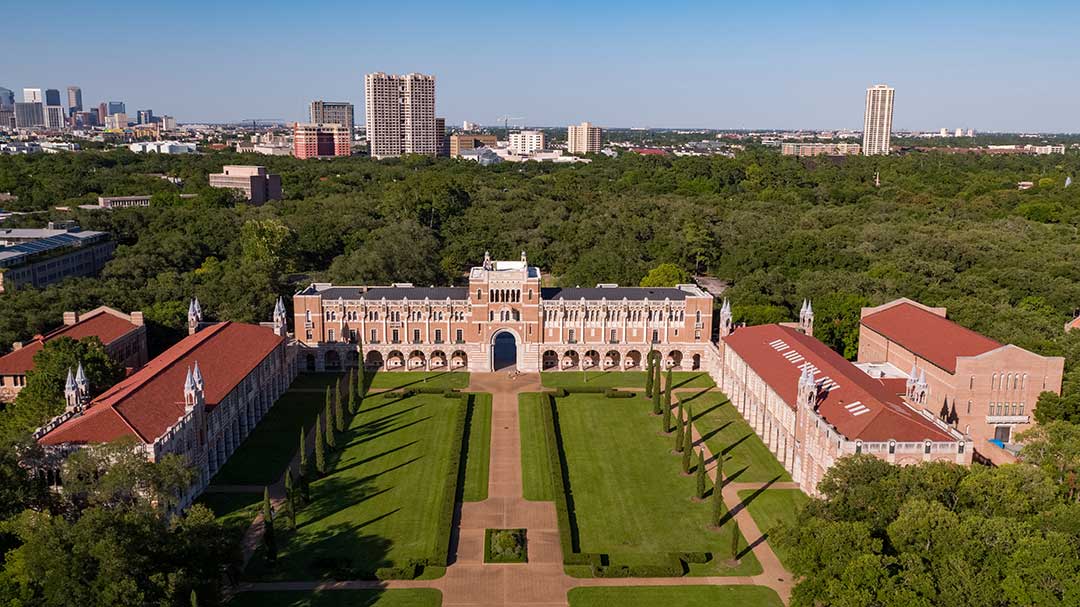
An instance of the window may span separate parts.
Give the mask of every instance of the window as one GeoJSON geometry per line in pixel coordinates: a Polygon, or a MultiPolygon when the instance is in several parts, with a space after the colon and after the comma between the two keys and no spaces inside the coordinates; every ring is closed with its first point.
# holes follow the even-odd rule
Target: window
{"type": "Polygon", "coordinates": [[[573,343],[575,343],[575,330],[573,329],[569,329],[568,332],[568,342],[573,343]]]}
{"type": "Polygon", "coordinates": [[[610,337],[609,338],[609,342],[612,343],[617,343],[617,330],[612,328],[609,332],[610,337]]]}
{"type": "Polygon", "coordinates": [[[455,335],[455,340],[459,343],[463,342],[463,333],[462,329],[457,329],[455,335]]]}
{"type": "Polygon", "coordinates": [[[313,338],[313,333],[311,329],[307,329],[309,330],[306,330],[306,339],[308,340],[312,340],[313,338]]]}
{"type": "Polygon", "coordinates": [[[370,342],[372,343],[376,343],[377,341],[376,333],[376,329],[371,329],[370,332],[370,342]]]}
{"type": "Polygon", "coordinates": [[[441,329],[436,329],[434,333],[434,341],[437,343],[442,343],[442,336],[441,329]]]}
{"type": "Polygon", "coordinates": [[[398,343],[400,342],[399,331],[398,329],[393,329],[392,332],[392,343],[398,343]]]}
{"type": "Polygon", "coordinates": [[[701,311],[699,310],[695,312],[695,323],[701,323],[701,311]]]}
{"type": "Polygon", "coordinates": [[[963,441],[962,441],[958,443],[958,451],[959,455],[964,453],[965,445],[963,441]]]}
{"type": "Polygon", "coordinates": [[[695,339],[696,341],[700,341],[701,337],[701,331],[699,330],[695,330],[695,339]]]}
{"type": "Polygon", "coordinates": [[[306,322],[310,323],[312,320],[312,315],[310,310],[306,310],[305,313],[305,318],[306,322]]]}
{"type": "Polygon", "coordinates": [[[419,343],[420,341],[420,333],[421,333],[419,329],[413,329],[413,343],[419,343]]]}
{"type": "Polygon", "coordinates": [[[653,330],[652,331],[652,343],[659,343],[658,332],[659,331],[655,329],[653,330]]]}
{"type": "Polygon", "coordinates": [[[482,291],[481,289],[477,289],[476,294],[476,299],[478,300],[482,300],[482,291]]]}
{"type": "Polygon", "coordinates": [[[890,441],[888,447],[888,453],[891,454],[895,454],[896,443],[892,441],[890,441]]]}
{"type": "Polygon", "coordinates": [[[528,300],[531,301],[532,301],[533,297],[533,291],[534,290],[530,289],[528,291],[528,300]]]}
{"type": "Polygon", "coordinates": [[[927,440],[924,444],[924,454],[930,454],[931,452],[931,442],[927,440]]]}
{"type": "Polygon", "coordinates": [[[328,332],[328,341],[332,341],[331,342],[335,340],[335,332],[333,329],[329,329],[328,332]]]}

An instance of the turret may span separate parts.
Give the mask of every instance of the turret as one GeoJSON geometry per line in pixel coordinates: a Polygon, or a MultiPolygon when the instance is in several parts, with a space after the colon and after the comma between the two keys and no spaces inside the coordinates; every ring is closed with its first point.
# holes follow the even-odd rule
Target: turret
{"type": "Polygon", "coordinates": [[[192,373],[192,379],[195,387],[199,392],[203,391],[205,386],[203,378],[198,361],[196,361],[192,373]]]}
{"type": "Polygon", "coordinates": [[[812,410],[816,409],[818,396],[817,383],[814,377],[814,372],[810,369],[809,365],[804,365],[799,379],[798,388],[798,401],[800,406],[805,406],[812,410]]]}
{"type": "Polygon", "coordinates": [[[64,391],[65,397],[66,407],[68,411],[74,410],[77,406],[78,400],[78,392],[73,375],[72,370],[68,368],[64,391]]]}
{"type": "Polygon", "coordinates": [[[813,327],[814,315],[810,300],[804,300],[800,313],[799,324],[800,329],[807,335],[812,336],[813,334],[813,327]]]}
{"type": "Polygon", "coordinates": [[[730,302],[725,298],[722,303],[721,309],[719,315],[719,333],[721,338],[725,337],[731,334],[733,330],[733,323],[730,302]]]}
{"type": "Polygon", "coordinates": [[[273,330],[276,335],[284,337],[287,336],[288,326],[286,309],[285,308],[282,298],[279,297],[276,303],[272,316],[273,330]]]}
{"type": "Polygon", "coordinates": [[[201,307],[197,298],[193,298],[189,303],[188,318],[188,329],[189,335],[196,333],[198,330],[203,318],[201,307]]]}
{"type": "Polygon", "coordinates": [[[489,271],[493,269],[493,265],[488,251],[485,251],[483,265],[483,269],[489,271]]]}
{"type": "Polygon", "coordinates": [[[921,370],[919,377],[913,388],[912,399],[915,403],[922,405],[926,403],[928,394],[928,385],[925,374],[925,370],[921,370]]]}

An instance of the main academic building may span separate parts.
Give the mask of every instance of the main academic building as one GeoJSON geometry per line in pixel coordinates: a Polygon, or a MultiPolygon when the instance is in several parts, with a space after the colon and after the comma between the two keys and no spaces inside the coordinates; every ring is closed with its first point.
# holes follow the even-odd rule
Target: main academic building
{"type": "Polygon", "coordinates": [[[601,284],[592,288],[542,288],[540,269],[529,265],[524,253],[519,261],[493,261],[486,257],[482,266],[471,268],[468,287],[417,287],[407,283],[376,287],[343,286],[315,283],[294,296],[295,331],[301,368],[310,371],[331,371],[358,366],[362,351],[368,369],[448,370],[489,371],[514,363],[519,371],[571,369],[640,370],[650,349],[659,350],[674,369],[701,369],[710,355],[712,296],[695,285],[679,285],[673,288],[643,288],[601,284]]]}

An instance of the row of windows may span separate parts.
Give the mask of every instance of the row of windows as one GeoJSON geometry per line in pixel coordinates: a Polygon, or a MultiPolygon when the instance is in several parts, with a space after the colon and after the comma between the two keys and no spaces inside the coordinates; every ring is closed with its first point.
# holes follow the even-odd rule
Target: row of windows
{"type": "Polygon", "coordinates": [[[1025,403],[1022,402],[1018,403],[1014,402],[1010,403],[1002,402],[995,402],[989,404],[989,415],[994,416],[1017,416],[1024,415],[1025,403]]]}
{"type": "MultiPolygon", "coordinates": [[[[409,321],[422,321],[426,320],[437,321],[447,320],[447,314],[441,310],[430,310],[426,315],[424,310],[412,310],[406,315],[409,321]]],[[[347,310],[342,318],[346,321],[355,322],[360,320],[360,313],[356,310],[347,310]]],[[[367,310],[363,317],[365,321],[379,321],[381,317],[378,310],[367,310]]],[[[387,312],[385,319],[391,322],[401,322],[401,312],[396,310],[387,312]]],[[[466,312],[462,310],[456,310],[449,314],[450,320],[457,321],[465,321],[466,312]]],[[[338,314],[337,310],[327,309],[324,313],[324,320],[329,321],[338,321],[338,314]]],[[[309,309],[305,314],[307,322],[312,321],[312,315],[309,309]]]]}
{"type": "MultiPolygon", "coordinates": [[[[401,343],[401,334],[399,329],[391,329],[390,343],[401,343]]],[[[349,329],[347,333],[346,340],[350,343],[357,343],[358,334],[355,329],[349,329]]],[[[412,329],[412,343],[421,343],[422,339],[422,333],[421,329],[412,329]]],[[[434,343],[443,343],[443,329],[434,329],[433,334],[433,339],[434,343]]],[[[456,343],[464,343],[463,329],[456,329],[454,333],[456,343]]],[[[334,329],[327,330],[327,341],[332,342],[337,340],[338,334],[334,329]]],[[[378,343],[378,337],[377,329],[371,329],[368,343],[378,343]]],[[[308,340],[313,339],[313,334],[311,330],[308,330],[306,336],[308,340]]]]}
{"type": "Polygon", "coordinates": [[[991,389],[1025,389],[1027,374],[1015,373],[995,372],[991,378],[991,389]]]}
{"type": "MultiPolygon", "coordinates": [[[[664,310],[660,309],[642,310],[602,309],[589,309],[584,311],[569,309],[544,309],[543,316],[544,321],[556,321],[560,320],[572,322],[581,320],[583,315],[585,321],[613,321],[626,320],[632,322],[641,322],[646,316],[649,321],[661,321],[666,319],[670,322],[683,322],[685,317],[683,310],[664,310]]],[[[701,311],[695,311],[695,322],[701,323],[701,311]]]]}

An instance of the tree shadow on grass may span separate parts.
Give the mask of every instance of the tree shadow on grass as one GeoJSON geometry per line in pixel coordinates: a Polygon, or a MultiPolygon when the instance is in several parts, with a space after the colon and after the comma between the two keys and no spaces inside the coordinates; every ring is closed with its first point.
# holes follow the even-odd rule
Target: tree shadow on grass
{"type": "MultiPolygon", "coordinates": [[[[708,389],[704,389],[687,396],[680,396],[679,401],[685,405],[709,393],[711,391],[708,389]]],[[[709,408],[707,411],[710,411],[714,409],[718,406],[724,403],[721,403],[709,408]]],[[[695,415],[695,418],[699,416],[700,415],[695,415]]]]}
{"type": "Polygon", "coordinates": [[[698,373],[694,373],[674,383],[673,388],[678,388],[682,386],[697,380],[702,376],[708,374],[704,372],[700,372],[698,373]]]}
{"type": "MultiPolygon", "coordinates": [[[[386,388],[379,388],[377,389],[396,390],[400,390],[411,386],[422,385],[436,381],[445,376],[454,374],[449,371],[427,376],[426,381],[424,377],[411,381],[396,382],[386,388]]],[[[366,397],[371,387],[375,377],[380,372],[365,372],[364,385],[364,393],[366,397]]],[[[392,376],[397,372],[382,372],[384,376],[392,376]]]]}
{"type": "Polygon", "coordinates": [[[704,443],[717,434],[721,432],[726,428],[734,422],[729,421],[711,430],[706,433],[701,435],[700,439],[695,443],[695,446],[704,443]]]}

